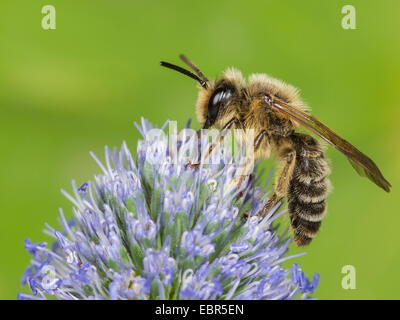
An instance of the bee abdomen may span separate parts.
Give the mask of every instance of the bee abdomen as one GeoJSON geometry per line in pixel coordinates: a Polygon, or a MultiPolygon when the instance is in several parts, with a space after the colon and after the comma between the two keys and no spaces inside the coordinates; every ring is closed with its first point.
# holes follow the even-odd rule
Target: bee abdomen
{"type": "Polygon", "coordinates": [[[288,193],[288,207],[291,223],[295,236],[294,241],[300,246],[309,244],[313,238],[317,235],[326,212],[326,200],[329,190],[330,183],[327,177],[330,172],[328,163],[324,156],[322,149],[316,140],[309,136],[299,134],[295,134],[296,162],[292,177],[289,184],[288,193]]]}

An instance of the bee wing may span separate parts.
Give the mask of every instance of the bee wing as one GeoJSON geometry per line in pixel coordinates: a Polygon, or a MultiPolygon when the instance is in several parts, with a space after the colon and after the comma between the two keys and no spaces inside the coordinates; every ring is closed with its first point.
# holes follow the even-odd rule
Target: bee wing
{"type": "Polygon", "coordinates": [[[360,176],[365,176],[388,193],[389,193],[391,185],[384,177],[374,162],[356,148],[314,117],[308,113],[300,110],[280,100],[275,98],[274,101],[269,101],[267,102],[270,107],[294,120],[319,136],[345,155],[348,159],[350,163],[360,176]]]}

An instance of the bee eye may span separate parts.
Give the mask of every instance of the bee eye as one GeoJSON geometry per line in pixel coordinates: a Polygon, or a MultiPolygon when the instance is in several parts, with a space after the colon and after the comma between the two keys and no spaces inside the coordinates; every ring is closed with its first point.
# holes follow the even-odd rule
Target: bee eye
{"type": "Polygon", "coordinates": [[[217,91],[216,91],[210,99],[208,107],[208,112],[206,124],[206,127],[213,125],[218,115],[219,110],[221,106],[222,106],[232,97],[233,93],[234,92],[230,89],[228,88],[224,88],[217,91]]]}
{"type": "Polygon", "coordinates": [[[220,104],[224,102],[230,98],[232,94],[232,93],[229,89],[227,90],[221,91],[216,93],[212,101],[212,105],[214,106],[220,104]]]}

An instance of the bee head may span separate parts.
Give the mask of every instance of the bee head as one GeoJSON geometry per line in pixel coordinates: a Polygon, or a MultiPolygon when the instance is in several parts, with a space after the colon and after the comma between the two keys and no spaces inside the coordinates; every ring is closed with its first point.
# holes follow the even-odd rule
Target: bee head
{"type": "Polygon", "coordinates": [[[225,119],[235,114],[235,105],[240,99],[241,92],[244,86],[244,82],[241,72],[230,67],[224,74],[222,78],[216,80],[210,81],[207,88],[200,88],[196,106],[196,113],[199,122],[203,124],[204,129],[214,126],[221,129],[225,123],[231,119],[225,119]]]}
{"type": "Polygon", "coordinates": [[[186,75],[195,80],[199,83],[199,94],[196,106],[196,113],[199,122],[203,124],[203,128],[206,129],[214,125],[218,128],[220,127],[220,120],[230,113],[229,108],[238,97],[244,84],[243,78],[240,72],[232,68],[227,70],[222,78],[217,80],[208,80],[196,66],[188,59],[184,55],[180,55],[180,57],[195,73],[195,74],[178,66],[165,62],[161,62],[162,66],[172,69],[186,75]]]}

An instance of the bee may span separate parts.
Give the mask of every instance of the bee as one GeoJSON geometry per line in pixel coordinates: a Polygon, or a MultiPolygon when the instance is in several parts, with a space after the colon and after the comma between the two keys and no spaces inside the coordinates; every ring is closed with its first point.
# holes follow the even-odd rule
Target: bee
{"type": "Polygon", "coordinates": [[[233,68],[228,69],[220,79],[208,80],[199,69],[183,55],[179,55],[183,62],[188,65],[193,72],[167,62],[161,62],[162,66],[175,70],[197,81],[199,89],[196,110],[197,117],[204,129],[215,127],[220,130],[241,129],[245,132],[249,129],[255,130],[254,149],[255,158],[268,158],[274,153],[279,168],[272,195],[257,214],[263,216],[286,196],[290,221],[294,234],[294,241],[299,246],[308,245],[317,234],[326,213],[326,199],[331,186],[328,177],[330,173],[329,163],[324,154],[324,148],[320,141],[308,134],[299,132],[298,128],[302,126],[321,138],[345,155],[358,174],[365,176],[388,193],[391,186],[373,161],[310,114],[310,108],[301,100],[297,88],[264,74],[252,74],[246,82],[240,71],[233,68]]]}

